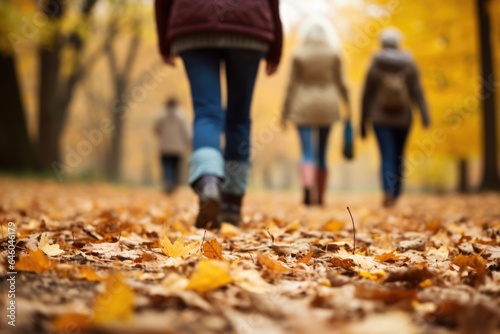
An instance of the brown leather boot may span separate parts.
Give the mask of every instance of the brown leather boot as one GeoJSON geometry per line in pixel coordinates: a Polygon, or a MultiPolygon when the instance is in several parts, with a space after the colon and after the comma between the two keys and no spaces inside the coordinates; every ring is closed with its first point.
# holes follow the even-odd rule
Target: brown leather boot
{"type": "Polygon", "coordinates": [[[199,211],[195,225],[198,228],[206,228],[213,229],[221,227],[217,220],[221,207],[221,180],[217,177],[213,175],[204,175],[197,180],[193,185],[193,188],[199,197],[199,211]]]}
{"type": "Polygon", "coordinates": [[[328,170],[318,169],[317,172],[316,176],[317,194],[317,201],[318,205],[322,206],[324,202],[324,196],[327,186],[328,174],[328,170]]]}
{"type": "Polygon", "coordinates": [[[221,212],[218,220],[221,225],[224,222],[229,223],[236,226],[239,226],[241,219],[241,209],[242,205],[243,195],[236,195],[226,194],[222,193],[222,203],[221,212]]]}

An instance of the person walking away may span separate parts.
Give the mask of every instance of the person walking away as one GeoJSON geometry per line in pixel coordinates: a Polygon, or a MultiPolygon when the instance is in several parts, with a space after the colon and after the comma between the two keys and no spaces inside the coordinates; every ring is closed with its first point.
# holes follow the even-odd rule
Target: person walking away
{"type": "Polygon", "coordinates": [[[328,174],[327,157],[328,139],[331,127],[341,116],[339,110],[339,99],[343,100],[347,110],[345,120],[350,122],[350,107],[348,91],[343,74],[343,63],[340,50],[340,44],[335,31],[328,20],[316,17],[305,22],[300,32],[302,36],[298,46],[293,54],[292,67],[282,115],[283,127],[288,120],[297,127],[301,145],[302,155],[300,169],[301,180],[303,188],[303,204],[308,205],[318,204],[323,206],[328,174]]]}
{"type": "Polygon", "coordinates": [[[250,132],[251,123],[250,112],[253,90],[260,61],[264,56],[267,62],[266,71],[269,76],[276,71],[281,57],[282,41],[282,31],[278,0],[250,0],[230,1],[208,0],[155,0],[157,30],[161,55],[167,64],[175,66],[175,56],[179,55],[182,59],[190,83],[194,112],[193,151],[190,160],[189,181],[198,196],[200,206],[195,225],[199,228],[218,228],[223,221],[238,225],[240,221],[242,200],[246,191],[249,170],[250,132]],[[221,95],[220,68],[224,64],[227,86],[227,101],[223,110],[221,95]],[[221,148],[221,134],[225,134],[225,148],[221,148]]]}
{"type": "Polygon", "coordinates": [[[173,193],[179,185],[179,164],[189,147],[191,138],[189,125],[183,109],[179,104],[177,98],[171,97],[167,101],[160,117],[155,124],[155,131],[159,144],[161,164],[162,164],[164,189],[167,194],[173,193]]]}
{"type": "Polygon", "coordinates": [[[362,138],[366,138],[366,127],[368,123],[372,124],[377,139],[381,157],[381,177],[384,194],[383,206],[389,207],[394,206],[401,193],[403,180],[404,160],[404,148],[412,122],[412,105],[417,105],[420,110],[422,121],[425,128],[430,126],[430,118],[428,108],[421,85],[417,66],[410,53],[400,49],[402,37],[401,31],[391,27],[382,31],[380,38],[382,50],[374,56],[366,78],[362,100],[362,114],[360,127],[362,138]]]}

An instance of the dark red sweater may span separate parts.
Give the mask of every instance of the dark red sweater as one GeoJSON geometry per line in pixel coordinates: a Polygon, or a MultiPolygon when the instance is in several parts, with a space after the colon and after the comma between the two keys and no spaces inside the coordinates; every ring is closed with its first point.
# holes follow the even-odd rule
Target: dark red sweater
{"type": "Polygon", "coordinates": [[[269,50],[265,58],[270,62],[275,63],[280,62],[283,41],[282,28],[279,10],[279,0],[155,0],[156,22],[160,52],[164,56],[170,55],[171,42],[178,37],[210,32],[225,32],[236,33],[260,39],[269,43],[269,50]]]}

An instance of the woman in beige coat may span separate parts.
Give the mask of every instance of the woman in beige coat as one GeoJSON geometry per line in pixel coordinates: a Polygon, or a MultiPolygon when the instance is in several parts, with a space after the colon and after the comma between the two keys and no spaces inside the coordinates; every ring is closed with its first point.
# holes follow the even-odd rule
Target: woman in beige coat
{"type": "Polygon", "coordinates": [[[346,120],[350,120],[350,112],[348,92],[342,73],[342,63],[339,43],[333,28],[328,21],[316,19],[310,23],[305,23],[301,30],[302,37],[297,48],[294,53],[291,74],[282,115],[283,126],[287,120],[297,126],[302,148],[302,159],[300,169],[301,179],[304,192],[303,204],[308,205],[318,204],[322,206],[327,182],[327,168],[326,157],[328,137],[332,124],[340,119],[339,104],[339,99],[343,100],[347,108],[346,120]]]}

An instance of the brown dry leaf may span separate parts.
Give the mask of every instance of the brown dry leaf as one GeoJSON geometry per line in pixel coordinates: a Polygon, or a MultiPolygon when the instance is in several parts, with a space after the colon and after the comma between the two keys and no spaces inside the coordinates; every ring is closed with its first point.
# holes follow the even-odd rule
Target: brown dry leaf
{"type": "Polygon", "coordinates": [[[487,261],[479,255],[468,255],[470,256],[460,254],[453,260],[452,264],[458,266],[460,269],[460,271],[466,271],[468,267],[474,269],[478,277],[480,283],[484,283],[487,274],[487,270],[486,265],[487,265],[487,261]]]}
{"type": "Polygon", "coordinates": [[[222,261],[212,260],[206,260],[204,259],[199,261],[197,269],[193,272],[185,289],[194,290],[198,292],[205,292],[214,290],[227,284],[233,281],[229,273],[229,268],[228,263],[222,261]]]}
{"type": "Polygon", "coordinates": [[[309,264],[309,263],[311,260],[314,254],[315,253],[311,251],[311,252],[308,253],[303,257],[296,262],[300,263],[309,264]]]}
{"type": "Polygon", "coordinates": [[[322,228],[323,231],[336,232],[343,230],[344,226],[345,228],[346,222],[344,221],[330,220],[323,225],[322,228]]]}
{"type": "Polygon", "coordinates": [[[90,322],[90,316],[83,314],[72,313],[68,313],[70,314],[65,314],[57,316],[53,321],[54,332],[58,333],[81,332],[89,326],[90,322]]]}
{"type": "Polygon", "coordinates": [[[190,243],[185,243],[182,236],[177,239],[173,245],[167,236],[163,236],[161,240],[162,249],[165,254],[173,258],[184,257],[193,253],[197,252],[199,249],[199,242],[195,241],[190,243]]]}
{"type": "Polygon", "coordinates": [[[16,264],[16,270],[26,271],[30,271],[40,273],[55,267],[55,263],[52,262],[44,253],[41,249],[36,249],[35,251],[29,250],[28,255],[21,255],[20,258],[16,264]]]}
{"type": "Polygon", "coordinates": [[[362,299],[375,300],[379,300],[387,304],[392,304],[401,301],[410,301],[416,298],[416,290],[396,289],[392,288],[388,288],[381,286],[376,286],[358,285],[356,288],[355,297],[362,299]]]}
{"type": "Polygon", "coordinates": [[[65,252],[59,248],[61,247],[56,243],[54,244],[50,244],[49,239],[46,233],[42,233],[39,245],[38,247],[47,255],[50,256],[56,256],[61,254],[65,252]]]}
{"type": "Polygon", "coordinates": [[[385,283],[401,281],[409,283],[413,287],[418,286],[422,282],[426,281],[435,275],[429,271],[426,267],[422,267],[416,266],[418,267],[402,268],[398,269],[391,272],[389,274],[385,280],[385,283]]]}
{"type": "Polygon", "coordinates": [[[382,263],[392,263],[400,260],[401,259],[396,253],[395,255],[395,250],[393,250],[390,252],[382,253],[382,254],[375,256],[375,260],[376,260],[382,263]]]}
{"type": "Polygon", "coordinates": [[[204,256],[210,259],[223,260],[224,260],[224,258],[222,254],[222,248],[218,241],[215,238],[209,241],[205,241],[203,244],[203,252],[204,256]]]}
{"type": "Polygon", "coordinates": [[[94,307],[94,323],[98,324],[102,324],[117,321],[128,321],[132,318],[134,310],[134,291],[127,284],[122,276],[118,273],[109,276],[105,283],[106,285],[105,292],[97,297],[94,307]]]}
{"type": "Polygon", "coordinates": [[[270,270],[279,271],[288,271],[289,269],[285,267],[279,262],[273,259],[267,255],[259,252],[258,256],[258,260],[260,264],[266,267],[270,270]]]}
{"type": "Polygon", "coordinates": [[[345,269],[352,270],[355,265],[354,261],[353,260],[348,258],[344,259],[343,259],[336,257],[332,257],[331,260],[332,264],[336,267],[340,267],[345,269]]]}

